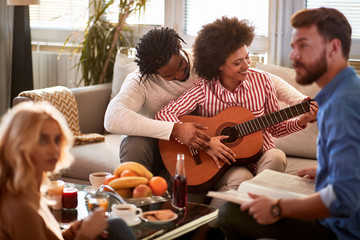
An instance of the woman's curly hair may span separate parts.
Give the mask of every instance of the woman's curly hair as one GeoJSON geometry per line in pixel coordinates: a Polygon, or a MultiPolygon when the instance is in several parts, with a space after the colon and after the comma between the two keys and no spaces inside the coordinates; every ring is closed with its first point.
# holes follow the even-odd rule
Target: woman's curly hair
{"type": "Polygon", "coordinates": [[[146,81],[150,74],[157,74],[158,69],[162,67],[168,63],[170,59],[173,54],[178,55],[180,52],[180,41],[185,43],[183,39],[177,34],[175,30],[168,28],[155,28],[151,30],[142,37],[136,47],[136,62],[139,68],[141,75],[140,81],[146,81]]]}
{"type": "Polygon", "coordinates": [[[220,19],[218,19],[211,23],[203,26],[199,32],[193,46],[194,58],[193,70],[200,78],[204,78],[208,80],[217,79],[220,73],[219,67],[223,64],[228,56],[238,49],[244,46],[248,46],[252,43],[254,36],[254,26],[251,25],[248,20],[240,20],[236,17],[230,18],[224,16],[220,19]]]}

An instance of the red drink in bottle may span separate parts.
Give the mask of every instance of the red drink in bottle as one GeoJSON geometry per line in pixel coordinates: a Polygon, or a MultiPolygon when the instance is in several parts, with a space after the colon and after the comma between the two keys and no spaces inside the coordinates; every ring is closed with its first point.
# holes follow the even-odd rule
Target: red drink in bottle
{"type": "Polygon", "coordinates": [[[187,197],[187,184],[186,177],[181,175],[177,175],[174,177],[173,186],[173,203],[176,207],[180,208],[184,208],[186,207],[187,197]]]}
{"type": "Polygon", "coordinates": [[[177,157],[177,161],[175,175],[173,183],[173,197],[172,202],[174,206],[178,208],[183,209],[186,207],[187,197],[187,183],[186,179],[185,172],[184,154],[178,154],[177,157]]]}

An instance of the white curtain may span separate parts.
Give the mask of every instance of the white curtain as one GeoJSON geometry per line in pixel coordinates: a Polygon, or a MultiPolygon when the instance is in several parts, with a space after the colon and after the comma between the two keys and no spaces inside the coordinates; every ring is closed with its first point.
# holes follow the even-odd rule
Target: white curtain
{"type": "Polygon", "coordinates": [[[5,113],[10,106],[10,90],[11,68],[11,60],[12,38],[12,31],[13,7],[9,7],[6,0],[0,0],[0,60],[0,117],[5,113]]]}
{"type": "Polygon", "coordinates": [[[272,22],[270,29],[270,33],[271,43],[270,52],[269,57],[270,55],[269,63],[283,66],[290,67],[292,62],[289,59],[289,55],[291,51],[290,43],[292,31],[292,28],[290,23],[290,19],[293,13],[305,7],[305,0],[270,0],[270,7],[274,14],[271,14],[272,18],[270,22],[272,22]]]}

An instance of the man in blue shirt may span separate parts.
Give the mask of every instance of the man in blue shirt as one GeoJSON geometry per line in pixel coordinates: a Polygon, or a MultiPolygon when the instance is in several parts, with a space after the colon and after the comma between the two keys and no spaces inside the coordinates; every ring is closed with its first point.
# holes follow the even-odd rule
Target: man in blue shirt
{"type": "Polygon", "coordinates": [[[318,156],[318,167],[303,170],[298,172],[299,176],[305,176],[316,179],[316,193],[304,198],[272,200],[264,196],[248,193],[253,200],[240,206],[229,202],[220,209],[219,218],[221,228],[227,239],[253,239],[260,238],[293,239],[359,239],[360,235],[360,113],[360,80],[353,69],[348,67],[348,63],[351,40],[351,27],[344,15],[335,9],[325,8],[301,10],[293,15],[291,22],[294,28],[291,43],[293,49],[290,58],[296,73],[296,81],[301,84],[310,84],[314,82],[322,89],[315,98],[319,105],[319,109],[317,117],[319,131],[317,152],[318,156]]]}

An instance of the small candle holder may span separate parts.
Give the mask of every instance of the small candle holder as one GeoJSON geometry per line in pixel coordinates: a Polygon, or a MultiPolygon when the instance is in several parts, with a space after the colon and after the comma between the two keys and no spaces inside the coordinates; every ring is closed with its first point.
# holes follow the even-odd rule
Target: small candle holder
{"type": "Polygon", "coordinates": [[[65,187],[62,194],[62,205],[63,209],[76,209],[78,204],[78,199],[77,195],[78,191],[76,188],[70,187],[65,187]]]}
{"type": "Polygon", "coordinates": [[[48,198],[50,201],[51,205],[50,205],[52,209],[57,210],[63,209],[62,208],[62,193],[65,186],[65,182],[60,180],[52,180],[48,188],[47,193],[48,198]]]}

